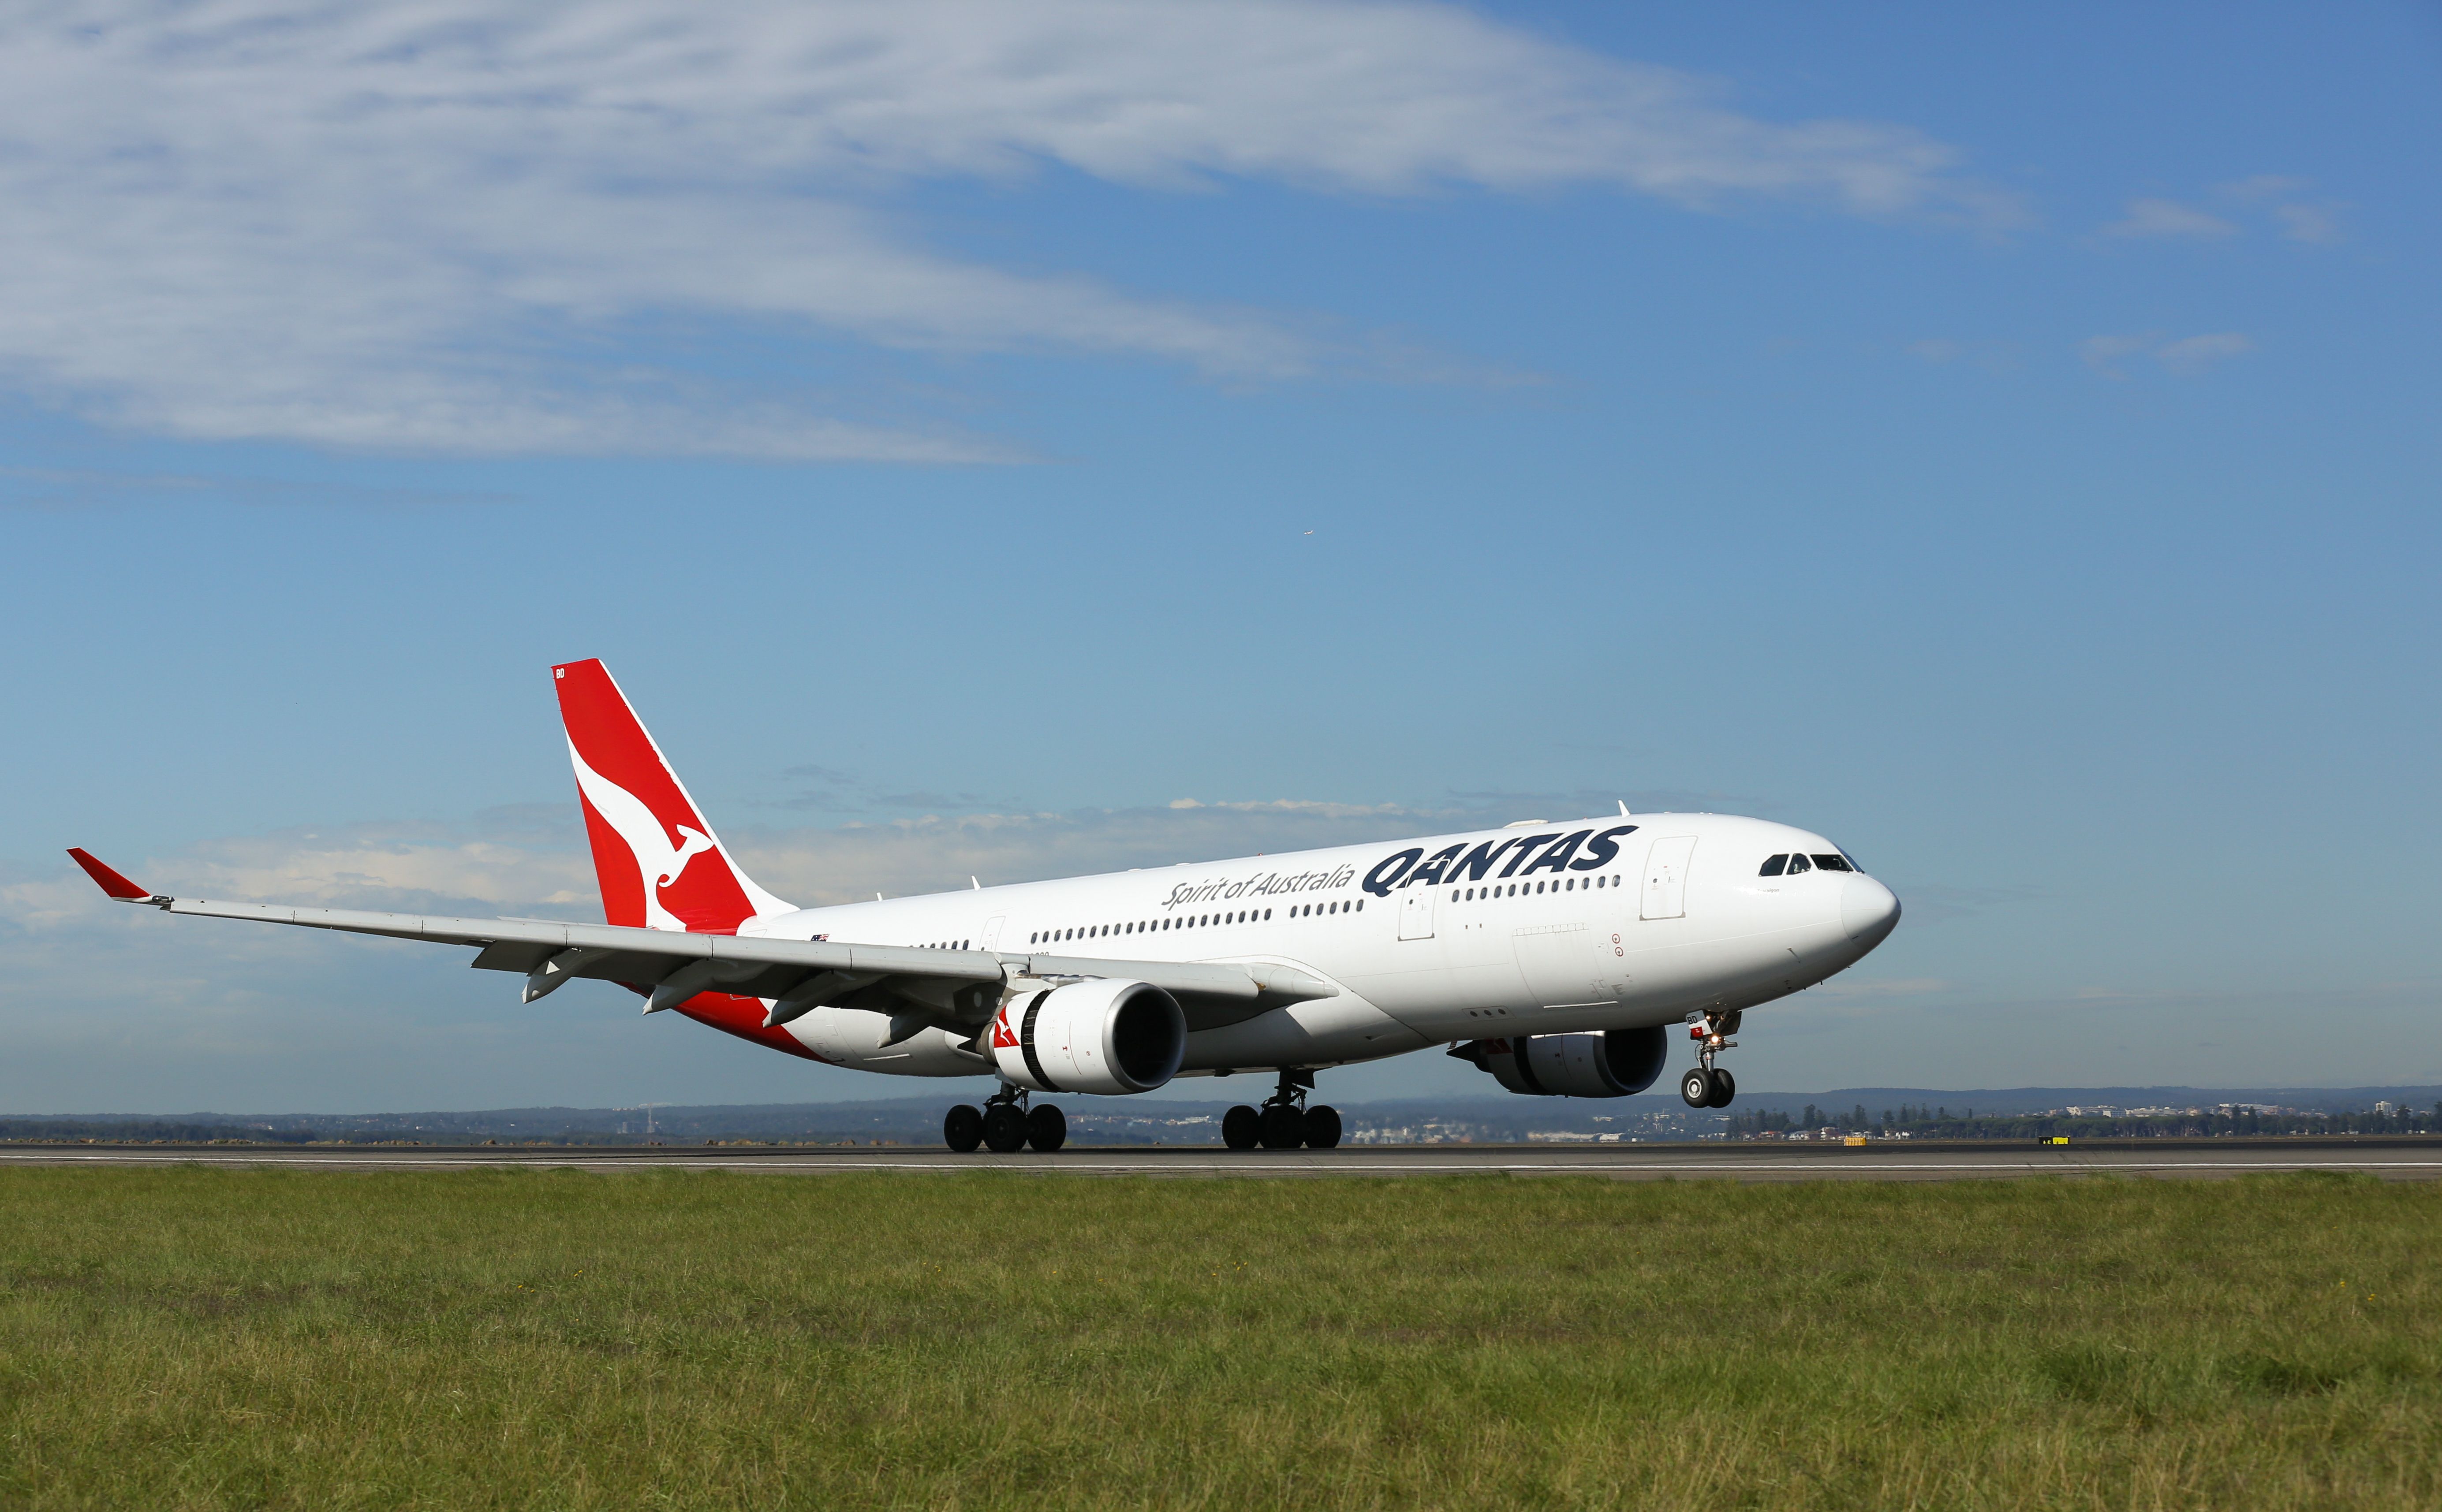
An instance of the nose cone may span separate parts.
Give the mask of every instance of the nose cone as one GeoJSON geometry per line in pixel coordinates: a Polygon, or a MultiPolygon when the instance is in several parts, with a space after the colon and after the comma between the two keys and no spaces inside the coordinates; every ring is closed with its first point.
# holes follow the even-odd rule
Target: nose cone
{"type": "Polygon", "coordinates": [[[1868,949],[1878,944],[1893,931],[1903,910],[1895,895],[1881,883],[1864,875],[1852,875],[1845,882],[1841,902],[1841,920],[1847,937],[1868,949]]]}

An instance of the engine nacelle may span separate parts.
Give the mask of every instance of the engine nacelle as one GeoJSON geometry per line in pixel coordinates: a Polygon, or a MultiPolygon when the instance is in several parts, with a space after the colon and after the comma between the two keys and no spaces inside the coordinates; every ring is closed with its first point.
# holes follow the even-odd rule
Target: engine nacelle
{"type": "Polygon", "coordinates": [[[1451,1054],[1471,1060],[1513,1093],[1593,1098],[1621,1097],[1644,1091],[1659,1077],[1668,1056],[1666,1029],[1657,1026],[1607,1031],[1523,1036],[1503,1040],[1476,1041],[1451,1054]]]}
{"type": "Polygon", "coordinates": [[[1095,979],[1017,993],[1006,1001],[989,1029],[991,1051],[1002,1077],[1031,1091],[1110,1094],[1139,1093],[1157,1088],[1175,1076],[1185,1054],[1187,1029],[1182,1010],[1169,993],[1142,981],[1095,979]]]}

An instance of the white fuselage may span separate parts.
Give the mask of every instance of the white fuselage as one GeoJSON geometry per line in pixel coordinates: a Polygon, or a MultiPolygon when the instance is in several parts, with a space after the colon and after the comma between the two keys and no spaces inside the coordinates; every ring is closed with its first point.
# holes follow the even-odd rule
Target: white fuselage
{"type": "MultiPolygon", "coordinates": [[[[1710,813],[1587,819],[809,909],[749,920],[739,935],[984,950],[1013,960],[1030,956],[1158,962],[1260,962],[1289,966],[1340,991],[1190,1035],[1182,1075],[1354,1063],[1463,1040],[1670,1024],[1699,1011],[1741,1011],[1810,987],[1854,963],[1890,933],[1900,908],[1889,889],[1859,872],[1818,868],[1797,875],[1759,875],[1771,855],[1839,855],[1821,835],[1765,821],[1710,813]]],[[[886,1073],[941,1076],[987,1074],[952,1034],[934,1029],[893,1042],[884,1014],[827,1007],[796,1020],[788,1030],[823,1060],[886,1073]]]]}

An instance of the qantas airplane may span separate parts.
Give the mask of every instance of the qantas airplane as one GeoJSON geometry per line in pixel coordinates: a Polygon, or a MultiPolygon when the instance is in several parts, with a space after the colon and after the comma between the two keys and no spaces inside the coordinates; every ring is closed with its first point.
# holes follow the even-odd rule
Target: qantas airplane
{"type": "Polygon", "coordinates": [[[1409,840],[800,910],[756,885],[725,849],[599,660],[552,669],[608,923],[459,919],[171,898],[137,885],[79,847],[68,852],[111,897],[176,914],[257,920],[477,947],[474,968],[522,974],[527,1003],[579,976],[617,982],[665,1010],[792,1055],[862,1070],[915,1077],[996,1076],[995,1095],[948,1111],[943,1135],[954,1150],[1055,1151],[1066,1140],[1065,1116],[1038,1094],[1140,1094],[1180,1077],[1273,1073],[1277,1089],[1261,1106],[1231,1107],[1222,1128],[1231,1149],[1332,1148],[1340,1139],[1339,1113],[1309,1099],[1317,1071],[1441,1045],[1517,1094],[1605,1098],[1642,1092],[1663,1072],[1671,1030],[1684,1025],[1697,1053],[1679,1088],[1690,1106],[1726,1107],[1736,1084],[1717,1063],[1748,1009],[1811,987],[1861,959],[1893,931],[1902,911],[1894,894],[1822,836],[1758,819],[1703,814],[1620,814],[1409,840]]]}

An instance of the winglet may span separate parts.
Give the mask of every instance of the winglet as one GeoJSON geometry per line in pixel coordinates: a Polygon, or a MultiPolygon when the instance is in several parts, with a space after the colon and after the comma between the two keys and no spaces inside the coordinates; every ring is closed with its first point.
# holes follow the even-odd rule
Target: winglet
{"type": "Polygon", "coordinates": [[[81,847],[69,847],[68,853],[90,877],[113,899],[130,902],[147,902],[157,896],[132,882],[81,847]]]}

